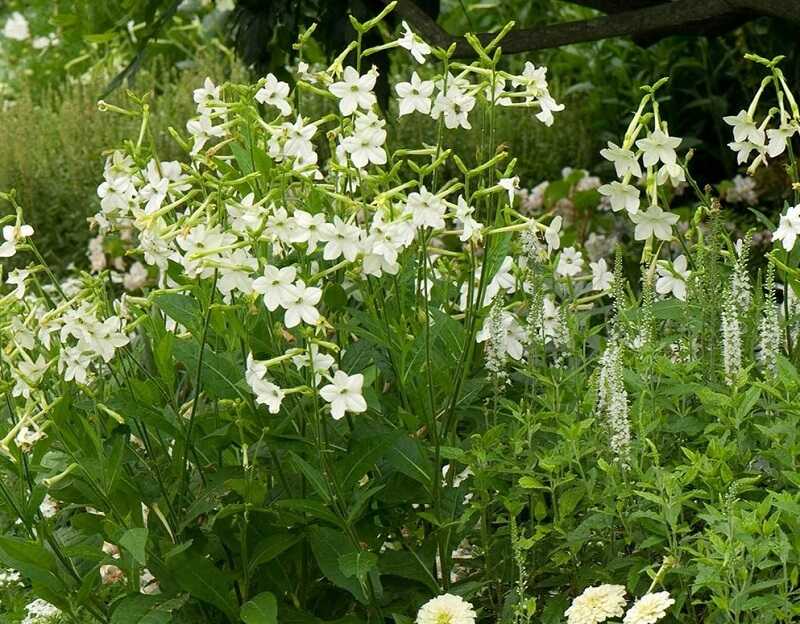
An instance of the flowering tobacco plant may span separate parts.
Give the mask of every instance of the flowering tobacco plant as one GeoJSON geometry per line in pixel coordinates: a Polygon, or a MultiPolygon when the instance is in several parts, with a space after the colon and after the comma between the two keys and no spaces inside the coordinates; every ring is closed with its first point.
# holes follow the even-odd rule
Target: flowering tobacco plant
{"type": "MultiPolygon", "coordinates": [[[[290,619],[474,623],[476,619],[530,621],[542,599],[546,621],[594,621],[623,615],[625,588],[611,584],[604,608],[592,591],[568,607],[569,589],[612,574],[598,553],[606,547],[635,590],[646,564],[627,553],[632,544],[699,564],[681,545],[686,534],[711,549],[699,521],[678,530],[665,497],[681,486],[651,449],[669,410],[686,409],[682,401],[726,399],[718,419],[744,419],[760,398],[742,400],[754,337],[741,331],[743,311],[711,301],[709,284],[724,273],[732,298],[748,290],[747,313],[764,315],[758,374],[766,380],[791,366],[781,341],[787,321],[776,314],[774,268],[764,297],[753,296],[744,241],[734,262],[722,252],[714,205],[709,200],[681,239],[662,190],[689,179],[650,86],[621,144],[604,151],[621,180],[596,189],[635,223],[634,239],[645,242],[641,300],[628,288],[619,254],[593,258],[555,209],[523,215],[513,158],[497,145],[495,107],[514,107],[549,126],[561,107],[549,91],[545,69],[527,63],[519,76],[501,69],[501,46],[508,27],[487,43],[467,35],[478,59],[469,64],[455,62],[452,50],[432,49],[404,24],[399,38],[365,50],[362,39],[395,7],[393,2],[375,20],[352,22],[358,36],[327,68],[314,70],[301,61],[293,86],[270,74],[255,85],[206,82],[195,90],[196,115],[171,134],[186,155],[180,162],[159,158],[146,98],[125,109],[100,102],[101,110],[140,119],[139,135],[109,154],[98,190],[100,209],[93,220],[102,239],[120,237],[131,262],[121,296],[98,243],[90,250],[94,271],[59,282],[46,266],[13,193],[2,195],[14,212],[3,218],[2,257],[32,254],[33,264],[5,275],[0,318],[4,423],[0,495],[20,523],[17,534],[0,537],[0,561],[22,573],[42,602],[70,617],[122,623],[140,615],[166,622],[271,622],[290,619]],[[396,85],[398,115],[430,115],[439,125],[429,144],[392,147],[369,56],[388,47],[409,53],[415,64],[409,80],[396,85]],[[445,141],[445,129],[481,132],[482,150],[460,155],[445,141]],[[731,334],[738,356],[715,361],[719,332],[731,334]],[[684,388],[674,404],[660,404],[659,384],[684,388]],[[659,339],[659,320],[677,336],[675,346],[659,339]],[[686,247],[683,254],[660,258],[673,243],[686,247]],[[706,296],[707,318],[690,314],[706,296]],[[701,385],[701,369],[716,392],[701,385]]],[[[654,622],[689,595],[685,583],[673,599],[653,585],[625,614],[626,623],[654,622]]],[[[296,43],[301,58],[313,28],[296,43]]],[[[765,409],[781,405],[783,386],[765,409]]],[[[694,492],[685,501],[715,499],[694,492]]],[[[698,431],[694,420],[678,433],[698,431]]]]}

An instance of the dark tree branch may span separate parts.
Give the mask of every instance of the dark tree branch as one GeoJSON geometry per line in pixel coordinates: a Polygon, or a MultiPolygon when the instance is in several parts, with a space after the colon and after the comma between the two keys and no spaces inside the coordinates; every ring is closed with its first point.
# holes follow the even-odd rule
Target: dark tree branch
{"type": "MultiPolygon", "coordinates": [[[[640,7],[606,16],[527,29],[515,29],[509,32],[501,43],[503,51],[510,54],[559,47],[564,45],[595,41],[615,37],[627,36],[647,40],[675,34],[703,34],[717,30],[724,25],[737,25],[764,15],[800,23],[800,3],[795,0],[675,0],[653,4],[645,0],[626,2],[622,0],[578,0],[578,4],[604,5],[611,11],[624,5],[640,7]]],[[[430,43],[445,49],[456,43],[455,57],[470,58],[476,54],[463,37],[450,35],[428,16],[411,0],[399,0],[396,10],[397,14],[408,22],[420,36],[430,43]]],[[[483,44],[488,43],[495,36],[489,32],[476,35],[483,44]]]]}

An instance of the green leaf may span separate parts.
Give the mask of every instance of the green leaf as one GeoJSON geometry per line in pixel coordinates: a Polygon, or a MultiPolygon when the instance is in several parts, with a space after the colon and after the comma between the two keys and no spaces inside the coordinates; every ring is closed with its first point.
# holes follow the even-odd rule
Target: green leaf
{"type": "Polygon", "coordinates": [[[325,502],[331,502],[328,486],[322,474],[316,469],[294,452],[290,452],[290,458],[292,463],[297,470],[302,473],[311,484],[316,491],[325,502]]]}
{"type": "Polygon", "coordinates": [[[195,335],[199,336],[201,329],[201,324],[203,317],[202,311],[199,302],[192,296],[175,293],[165,293],[154,296],[154,301],[163,312],[169,317],[186,328],[195,335]]]}
{"type": "Polygon", "coordinates": [[[64,592],[66,588],[64,583],[56,573],[57,563],[53,554],[37,542],[11,537],[0,537],[0,560],[7,566],[18,570],[33,581],[57,592],[64,592]]]}
{"type": "Polygon", "coordinates": [[[215,566],[209,559],[204,556],[185,550],[167,558],[165,563],[168,571],[171,575],[172,579],[180,588],[199,600],[210,604],[220,609],[233,621],[238,621],[238,610],[236,602],[233,596],[233,582],[215,566]]]}
{"type": "Polygon", "coordinates": [[[119,544],[132,555],[135,561],[141,565],[146,565],[146,547],[148,532],[148,528],[134,528],[126,531],[119,540],[119,544]]]}
{"type": "Polygon", "coordinates": [[[246,624],[277,624],[277,602],[275,596],[269,592],[265,592],[258,595],[243,605],[240,614],[242,621],[246,624]]]}
{"type": "Polygon", "coordinates": [[[302,535],[293,535],[286,531],[278,531],[266,537],[257,543],[250,556],[248,563],[250,571],[254,571],[257,567],[274,559],[300,541],[302,535]]]}
{"type": "MultiPolygon", "coordinates": [[[[241,398],[241,393],[236,384],[244,378],[243,368],[233,362],[230,355],[226,353],[217,353],[206,344],[203,354],[203,367],[201,378],[203,389],[216,399],[228,399],[241,398]]],[[[175,357],[186,365],[193,378],[196,376],[200,353],[200,346],[197,341],[184,339],[175,341],[174,350],[175,357]]]]}
{"type": "Polygon", "coordinates": [[[187,601],[185,596],[166,600],[160,595],[133,594],[122,599],[116,603],[111,619],[111,624],[167,624],[172,622],[172,612],[180,608],[187,601]]]}
{"type": "MultiPolygon", "coordinates": [[[[342,572],[339,562],[341,557],[354,554],[358,552],[343,532],[325,527],[316,526],[309,530],[309,540],[313,554],[324,576],[335,585],[348,591],[363,604],[367,603],[367,598],[362,587],[362,583],[355,577],[348,577],[342,572]]],[[[373,580],[373,587],[377,586],[378,580],[377,574],[373,571],[369,577],[373,580]]]]}
{"type": "Polygon", "coordinates": [[[366,578],[370,571],[377,567],[378,556],[368,551],[354,551],[341,555],[338,560],[339,570],[348,578],[354,577],[363,582],[366,578]]]}

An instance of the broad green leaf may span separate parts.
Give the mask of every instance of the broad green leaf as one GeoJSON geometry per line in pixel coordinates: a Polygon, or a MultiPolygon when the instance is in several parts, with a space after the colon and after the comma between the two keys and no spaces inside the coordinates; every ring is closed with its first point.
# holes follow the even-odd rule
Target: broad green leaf
{"type": "Polygon", "coordinates": [[[202,324],[203,314],[199,303],[194,297],[187,295],[175,293],[165,293],[154,296],[154,301],[163,312],[169,317],[189,330],[194,335],[199,337],[202,324]]]}
{"type": "Polygon", "coordinates": [[[277,624],[277,602],[275,596],[269,592],[265,592],[258,595],[243,605],[240,612],[241,619],[244,624],[277,624]]]}
{"type": "Polygon", "coordinates": [[[148,535],[148,528],[134,528],[126,531],[119,540],[119,544],[132,555],[135,561],[141,565],[146,565],[146,546],[148,535]]]}
{"type": "Polygon", "coordinates": [[[378,558],[376,554],[366,551],[354,551],[340,556],[338,562],[340,571],[348,578],[354,577],[362,581],[366,578],[370,571],[377,567],[378,558]]]}
{"type": "Polygon", "coordinates": [[[218,569],[207,557],[185,550],[167,558],[165,563],[168,571],[171,575],[172,579],[180,588],[199,600],[214,605],[226,614],[233,621],[238,621],[238,608],[233,593],[233,584],[230,578],[218,569]]]}
{"type": "Polygon", "coordinates": [[[56,573],[58,565],[54,555],[37,542],[25,540],[20,538],[0,536],[0,560],[7,566],[19,570],[23,575],[40,584],[56,592],[63,592],[66,588],[64,582],[56,573]]]}
{"type": "Polygon", "coordinates": [[[186,601],[186,597],[167,599],[158,595],[134,594],[122,599],[116,603],[111,619],[110,624],[169,624],[172,620],[172,612],[180,608],[186,601]]]}

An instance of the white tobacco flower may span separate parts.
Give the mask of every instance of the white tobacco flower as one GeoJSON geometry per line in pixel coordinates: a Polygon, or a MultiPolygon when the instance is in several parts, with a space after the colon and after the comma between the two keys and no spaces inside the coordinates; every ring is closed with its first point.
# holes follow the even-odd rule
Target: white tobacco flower
{"type": "Polygon", "coordinates": [[[346,412],[359,413],[366,411],[367,405],[362,395],[362,389],[364,378],[362,374],[348,375],[343,371],[339,370],[334,375],[330,384],[323,386],[319,392],[321,397],[330,404],[332,417],[336,420],[343,418],[346,412]]]}
{"type": "Polygon", "coordinates": [[[662,185],[669,181],[673,187],[677,187],[681,183],[686,181],[684,169],[676,162],[675,163],[662,165],[657,174],[656,178],[657,184],[662,185]]]}
{"type": "Polygon", "coordinates": [[[192,135],[194,142],[191,152],[192,155],[196,155],[205,145],[210,139],[224,137],[225,131],[222,126],[214,126],[210,116],[206,115],[202,115],[199,117],[188,121],[186,125],[187,131],[192,135]]]}
{"type": "Polygon", "coordinates": [[[410,214],[412,218],[412,222],[415,227],[430,227],[436,229],[441,229],[445,227],[445,222],[444,217],[446,210],[446,206],[443,200],[430,192],[423,185],[418,192],[414,192],[409,195],[404,211],[410,214]]]}
{"type": "Polygon", "coordinates": [[[9,39],[19,41],[26,41],[30,36],[29,24],[26,18],[20,13],[15,11],[7,20],[3,29],[3,36],[9,39]]]}
{"type": "Polygon", "coordinates": [[[249,294],[253,289],[253,280],[252,275],[258,268],[258,260],[250,254],[247,248],[240,248],[228,252],[222,257],[218,264],[219,273],[217,283],[217,288],[222,295],[225,303],[230,303],[232,292],[237,291],[243,294],[249,294]]]}
{"type": "Polygon", "coordinates": [[[765,140],[764,130],[758,127],[754,120],[745,110],[741,110],[737,115],[725,116],[722,120],[727,124],[732,126],[734,139],[735,142],[743,142],[748,141],[757,145],[763,145],[765,140]]]}
{"type": "Polygon", "coordinates": [[[8,273],[5,284],[15,286],[15,290],[11,293],[18,299],[22,300],[25,296],[27,283],[27,279],[31,273],[31,271],[24,269],[14,269],[8,273]]]}
{"type": "Polygon", "coordinates": [[[509,199],[509,205],[513,206],[515,194],[519,188],[519,180],[520,182],[518,175],[510,178],[503,178],[499,180],[498,185],[507,191],[509,199]]]}
{"type": "Polygon", "coordinates": [[[604,584],[599,586],[586,588],[582,594],[574,599],[571,605],[564,613],[567,618],[567,624],[599,624],[611,618],[618,618],[623,615],[626,602],[625,595],[626,591],[624,586],[604,584]]]}
{"type": "Polygon", "coordinates": [[[592,271],[592,290],[603,291],[608,290],[613,282],[614,276],[613,272],[609,270],[605,259],[602,258],[597,261],[589,263],[592,271]]]}
{"type": "Polygon", "coordinates": [[[4,241],[0,247],[0,258],[4,258],[13,257],[17,251],[17,246],[20,241],[33,235],[34,231],[31,225],[22,224],[18,226],[5,225],[2,230],[4,241]]]}
{"type": "Polygon", "coordinates": [[[646,212],[639,212],[630,216],[631,220],[636,224],[634,235],[636,240],[646,240],[652,236],[654,236],[660,240],[668,241],[672,239],[672,226],[679,220],[679,216],[673,213],[665,211],[656,205],[651,205],[646,212]]]}
{"type": "Polygon", "coordinates": [[[639,212],[640,200],[640,190],[632,185],[623,183],[616,181],[600,186],[597,190],[602,195],[608,197],[613,211],[617,212],[624,209],[631,215],[639,212]]]}
{"type": "Polygon", "coordinates": [[[403,36],[397,40],[397,44],[401,47],[409,51],[410,53],[419,64],[424,64],[426,60],[426,56],[431,53],[431,49],[429,45],[413,33],[406,21],[402,21],[401,25],[404,31],[403,36]]]}
{"type": "Polygon", "coordinates": [[[307,253],[314,252],[318,243],[322,240],[324,226],[326,225],[325,216],[323,213],[312,214],[303,210],[295,210],[294,215],[295,228],[291,240],[292,243],[307,243],[307,253]]]}
{"type": "Polygon", "coordinates": [[[35,427],[31,427],[24,425],[18,431],[14,439],[16,446],[24,453],[28,453],[32,450],[36,443],[47,436],[42,430],[35,427]]]}
{"type": "Polygon", "coordinates": [[[193,99],[197,105],[198,113],[202,116],[206,116],[215,113],[224,111],[224,108],[213,106],[221,100],[221,86],[215,85],[212,80],[206,76],[203,86],[193,91],[193,99]]]}
{"type": "Polygon", "coordinates": [[[83,351],[94,353],[107,363],[111,361],[117,349],[129,343],[129,338],[122,332],[123,326],[122,320],[116,316],[112,316],[100,322],[95,321],[87,324],[80,338],[78,347],[83,351]]]}
{"type": "Polygon", "coordinates": [[[556,273],[563,276],[573,276],[577,275],[582,271],[583,265],[582,253],[573,247],[567,247],[561,252],[556,269],[556,273]]]}
{"type": "Polygon", "coordinates": [[[648,593],[638,599],[625,615],[623,622],[625,624],[654,624],[666,616],[666,611],[675,601],[670,596],[669,592],[664,591],[655,593],[648,593]]]}
{"type": "Polygon", "coordinates": [[[278,80],[274,74],[270,73],[266,76],[265,82],[255,95],[255,100],[262,104],[272,106],[278,109],[283,117],[291,114],[292,108],[288,100],[290,89],[289,84],[278,80]]]}
{"type": "Polygon", "coordinates": [[[786,251],[790,251],[794,248],[797,237],[800,235],[800,203],[788,209],[786,214],[781,216],[778,228],[772,235],[773,241],[780,241],[783,247],[786,251]]]}
{"type": "Polygon", "coordinates": [[[548,246],[548,253],[552,253],[560,248],[560,233],[563,220],[561,215],[556,215],[547,227],[544,233],[545,240],[548,246]]]}
{"type": "Polygon", "coordinates": [[[515,88],[522,86],[526,87],[526,92],[532,93],[530,99],[547,90],[548,86],[546,78],[547,70],[546,66],[537,68],[532,62],[526,61],[521,75],[512,79],[512,86],[515,88]]]}
{"type": "Polygon", "coordinates": [[[791,138],[798,130],[798,126],[797,122],[786,122],[781,124],[779,128],[766,130],[767,142],[767,155],[774,158],[780,155],[786,150],[787,144],[791,138]]]}
{"type": "Polygon", "coordinates": [[[140,290],[147,283],[148,277],[148,272],[146,267],[139,261],[133,263],[128,271],[123,278],[123,286],[128,292],[140,290]]]}
{"type": "Polygon", "coordinates": [[[400,99],[398,104],[400,116],[406,115],[416,111],[426,115],[430,114],[432,104],[431,99],[434,88],[434,81],[422,81],[415,70],[411,76],[410,82],[404,82],[398,83],[395,87],[397,94],[400,99]]]}
{"type": "MultiPolygon", "coordinates": [[[[26,359],[22,359],[17,366],[16,369],[12,369],[12,375],[16,383],[12,391],[12,396],[19,397],[30,398],[32,390],[38,386],[44,374],[47,370],[48,364],[41,354],[33,361],[26,359]]],[[[22,346],[20,339],[17,336],[16,341],[22,346]]]]}
{"type": "Polygon", "coordinates": [[[263,209],[259,206],[254,205],[254,195],[251,191],[240,202],[230,201],[226,204],[226,209],[231,227],[236,233],[243,234],[258,230],[262,222],[263,209]]]}
{"type": "Polygon", "coordinates": [[[671,294],[678,299],[685,301],[687,292],[686,288],[687,286],[686,282],[691,272],[687,268],[687,258],[682,253],[671,264],[660,260],[656,268],[659,276],[655,286],[656,292],[662,295],[671,294]]]}
{"type": "Polygon", "coordinates": [[[677,137],[672,137],[663,132],[660,128],[656,128],[649,136],[636,141],[636,145],[643,151],[643,163],[645,167],[649,167],[660,161],[665,164],[671,165],[676,163],[677,157],[675,150],[681,143],[681,139],[677,137]]]}
{"type": "Polygon", "coordinates": [[[468,129],[472,129],[468,119],[468,115],[474,107],[476,99],[463,91],[458,86],[454,86],[448,82],[448,86],[446,92],[440,90],[431,109],[430,115],[434,119],[438,119],[443,116],[445,126],[449,129],[461,128],[468,129]]]}
{"type": "Polygon", "coordinates": [[[456,210],[455,217],[462,229],[462,233],[458,236],[463,243],[469,240],[481,241],[483,225],[472,217],[475,209],[468,205],[463,195],[459,195],[456,210]]]}
{"type": "Polygon", "coordinates": [[[564,110],[565,106],[562,104],[558,104],[550,94],[546,92],[536,100],[541,108],[540,112],[535,115],[537,119],[549,127],[553,124],[554,120],[553,112],[558,112],[564,110]]]}
{"type": "Polygon", "coordinates": [[[377,71],[372,70],[362,76],[351,66],[344,68],[343,80],[332,84],[328,87],[329,91],[339,99],[339,109],[341,114],[345,116],[352,115],[358,108],[369,110],[377,101],[375,96],[372,92],[377,78],[377,71]]]}
{"type": "Polygon", "coordinates": [[[744,164],[749,160],[751,152],[755,151],[759,153],[766,153],[764,146],[753,143],[749,141],[736,141],[728,143],[728,147],[737,154],[737,164],[744,164]]]}
{"type": "Polygon", "coordinates": [[[319,303],[322,295],[322,289],[314,287],[307,287],[302,280],[298,280],[289,290],[289,300],[282,306],[285,308],[284,323],[287,328],[292,328],[303,322],[309,325],[315,325],[319,323],[320,315],[315,306],[319,303]]]}
{"type": "Polygon", "coordinates": [[[58,513],[59,509],[59,502],[57,501],[49,494],[46,494],[39,507],[39,510],[43,517],[48,519],[52,518],[58,513]]]}
{"type": "Polygon", "coordinates": [[[310,366],[314,373],[315,384],[319,384],[323,376],[327,374],[335,362],[335,358],[327,353],[320,351],[319,346],[315,344],[311,344],[308,350],[296,356],[292,357],[292,361],[299,370],[310,366]]]}
{"type": "Polygon", "coordinates": [[[471,603],[458,596],[447,593],[436,597],[424,604],[419,610],[416,619],[416,624],[475,624],[477,615],[471,603]]]}
{"type": "Polygon", "coordinates": [[[506,354],[515,360],[521,360],[524,352],[524,346],[528,336],[513,313],[495,306],[493,310],[499,310],[498,315],[490,314],[485,320],[481,330],[476,335],[476,341],[480,343],[488,341],[490,346],[486,352],[495,351],[506,354]]]}
{"type": "Polygon", "coordinates": [[[279,306],[284,307],[292,300],[295,294],[293,288],[297,273],[295,266],[290,266],[279,268],[268,264],[264,269],[263,276],[258,278],[253,282],[252,287],[255,292],[263,296],[264,304],[269,311],[275,311],[279,306]]]}
{"type": "Polygon", "coordinates": [[[637,156],[629,149],[622,148],[611,142],[608,142],[608,147],[600,151],[601,156],[614,164],[617,176],[621,179],[628,175],[639,177],[643,175],[637,156]]]}
{"type": "Polygon", "coordinates": [[[320,235],[320,239],[325,242],[323,253],[323,260],[334,260],[343,255],[347,261],[353,262],[356,258],[360,250],[360,245],[361,229],[357,226],[345,222],[338,216],[334,216],[333,223],[327,223],[321,228],[320,235]]]}
{"type": "Polygon", "coordinates": [[[382,129],[375,129],[367,128],[345,138],[342,142],[342,145],[350,157],[351,161],[356,168],[362,169],[370,163],[378,165],[386,164],[387,160],[386,152],[383,148],[386,138],[386,131],[382,129]]]}
{"type": "Polygon", "coordinates": [[[285,397],[285,392],[275,384],[265,379],[255,379],[250,388],[256,397],[256,403],[267,406],[268,410],[271,414],[277,414],[280,410],[282,402],[285,397]]]}

